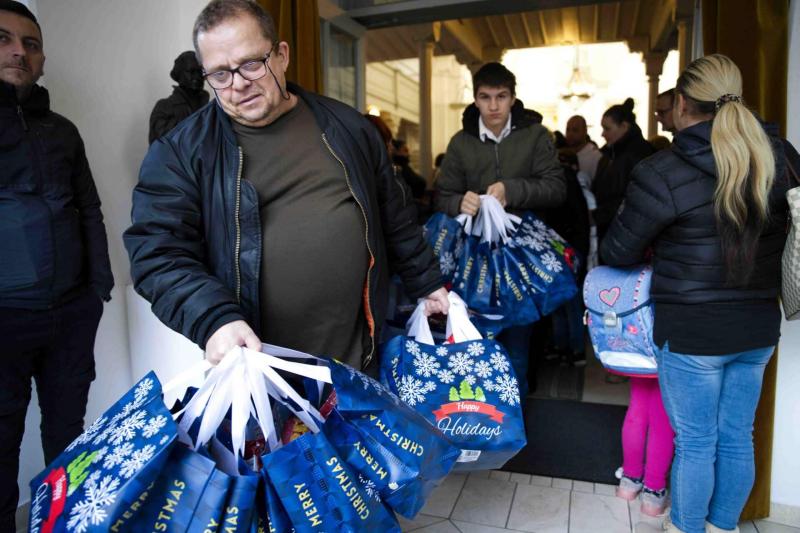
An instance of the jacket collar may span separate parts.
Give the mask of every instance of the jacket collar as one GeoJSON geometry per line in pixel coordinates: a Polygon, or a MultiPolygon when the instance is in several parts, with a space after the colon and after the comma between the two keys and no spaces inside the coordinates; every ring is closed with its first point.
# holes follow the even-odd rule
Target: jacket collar
{"type": "Polygon", "coordinates": [[[683,160],[707,174],[716,175],[716,168],[711,145],[711,139],[712,121],[709,120],[695,124],[678,132],[673,141],[672,150],[683,160]]]}
{"type": "MultiPolygon", "coordinates": [[[[525,109],[523,102],[517,98],[511,110],[511,131],[542,123],[542,115],[533,110],[525,109]]],[[[480,135],[479,123],[480,113],[476,105],[473,103],[466,107],[462,116],[462,125],[465,132],[479,139],[480,135]]]]}
{"type": "Polygon", "coordinates": [[[21,106],[24,112],[34,115],[43,115],[50,111],[50,105],[49,94],[46,89],[38,85],[34,85],[28,98],[24,101],[20,102],[17,97],[15,87],[5,82],[0,82],[0,106],[5,107],[14,107],[21,106]]]}
{"type": "MultiPolygon", "coordinates": [[[[286,89],[289,93],[294,94],[303,100],[309,107],[312,111],[322,131],[325,132],[327,128],[329,120],[326,114],[322,111],[318,102],[313,96],[313,94],[306,91],[298,85],[287,81],[286,89]]],[[[234,146],[238,146],[238,142],[229,117],[215,99],[207,105],[214,106],[218,121],[221,127],[225,140],[234,146]]]]}

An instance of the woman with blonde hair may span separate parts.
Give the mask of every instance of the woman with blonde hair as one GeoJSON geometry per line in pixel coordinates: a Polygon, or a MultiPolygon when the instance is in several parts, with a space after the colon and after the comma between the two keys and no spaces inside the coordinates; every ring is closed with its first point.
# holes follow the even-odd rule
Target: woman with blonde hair
{"type": "Polygon", "coordinates": [[[625,203],[601,245],[601,256],[610,265],[630,265],[641,262],[651,249],[654,273],[651,294],[655,305],[654,340],[658,346],[659,381],[666,410],[677,437],[671,477],[672,507],[666,524],[668,531],[689,533],[737,531],[737,523],[755,479],[752,430],[764,370],[779,339],[781,316],[778,302],[781,255],[786,239],[787,205],[784,194],[789,187],[780,140],[768,136],[760,122],[741,100],[742,80],[738,67],[725,55],[710,55],[692,62],[678,79],[673,114],[678,131],[672,148],[642,161],[634,170],[625,203]]]}

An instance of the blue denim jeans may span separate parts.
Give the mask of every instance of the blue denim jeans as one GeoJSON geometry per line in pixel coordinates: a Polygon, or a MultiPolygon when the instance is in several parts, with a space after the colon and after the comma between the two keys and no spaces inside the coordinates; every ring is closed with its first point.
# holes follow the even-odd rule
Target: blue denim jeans
{"type": "Polygon", "coordinates": [[[706,520],[724,531],[735,529],[754,482],[755,474],[752,434],[755,411],[759,400],[764,369],[774,351],[772,347],[719,356],[698,356],[672,353],[667,342],[657,353],[659,380],[665,407],[675,433],[675,456],[671,475],[672,497],[671,520],[676,527],[686,533],[704,533],[706,520]]]}
{"type": "Polygon", "coordinates": [[[525,399],[528,393],[528,381],[527,377],[530,357],[530,351],[529,347],[531,335],[531,325],[524,325],[522,326],[513,326],[503,330],[498,336],[497,340],[503,345],[506,350],[515,373],[519,384],[519,388],[521,405],[525,406],[525,399]]]}

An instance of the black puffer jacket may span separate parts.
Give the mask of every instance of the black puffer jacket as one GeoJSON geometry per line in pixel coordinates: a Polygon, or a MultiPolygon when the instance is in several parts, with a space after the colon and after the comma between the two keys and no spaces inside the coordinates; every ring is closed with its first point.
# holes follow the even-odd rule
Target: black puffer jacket
{"type": "Polygon", "coordinates": [[[600,163],[596,177],[592,184],[592,188],[596,198],[597,206],[593,216],[597,227],[598,239],[602,240],[623,201],[633,168],[643,159],[653,154],[655,149],[645,140],[639,127],[634,123],[625,135],[614,144],[603,148],[603,152],[606,159],[600,163]]]}
{"type": "MultiPolygon", "coordinates": [[[[263,254],[258,194],[253,184],[241,179],[243,156],[227,114],[213,101],[151,145],[141,168],[139,182],[133,193],[132,225],[123,236],[131,261],[131,274],[137,291],[152,303],[153,312],[166,324],[202,347],[220,326],[238,319],[246,320],[258,335],[260,262],[263,254]]],[[[322,139],[341,166],[355,199],[363,211],[366,225],[365,241],[372,259],[364,290],[366,312],[374,347],[364,358],[363,367],[370,365],[380,325],[385,320],[391,264],[401,277],[412,299],[426,295],[443,286],[438,264],[423,237],[412,206],[405,206],[403,192],[394,177],[386,149],[375,127],[353,109],[337,101],[311,93],[289,83],[289,90],[303,99],[314,113],[323,134],[322,139]]]]}
{"type": "Polygon", "coordinates": [[[49,93],[42,87],[34,86],[31,95],[23,102],[18,102],[15,90],[11,85],[0,82],[0,195],[0,307],[39,309],[55,307],[91,289],[104,300],[109,300],[113,283],[104,224],[99,199],[86,157],[83,143],[76,127],[69,120],[49,110],[49,93]]]}
{"type": "Polygon", "coordinates": [[[157,139],[170,131],[180,122],[205,105],[209,100],[209,94],[205,91],[192,92],[179,86],[174,86],[172,94],[167,98],[159,100],[151,113],[148,139],[151,144],[157,139]]]}
{"type": "Polygon", "coordinates": [[[775,183],[770,196],[770,221],[760,237],[754,270],[749,282],[744,285],[729,285],[712,203],[716,182],[716,169],[710,142],[711,122],[704,122],[681,131],[676,137],[671,149],[661,151],[640,163],[634,170],[623,209],[611,226],[600,250],[603,260],[612,265],[630,265],[643,261],[647,249],[652,246],[654,275],[650,294],[656,303],[689,304],[736,302],[776,299],[779,293],[781,257],[786,237],[787,209],[785,194],[789,187],[780,141],[774,140],[777,163],[775,183]]]}

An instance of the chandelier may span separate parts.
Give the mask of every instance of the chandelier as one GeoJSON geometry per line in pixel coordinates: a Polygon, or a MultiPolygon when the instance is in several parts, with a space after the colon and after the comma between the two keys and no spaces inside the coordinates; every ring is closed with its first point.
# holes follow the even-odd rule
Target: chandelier
{"type": "Polygon", "coordinates": [[[579,106],[593,96],[594,92],[594,85],[586,79],[580,67],[579,49],[576,45],[572,74],[565,88],[561,93],[561,98],[574,107],[579,106]]]}

